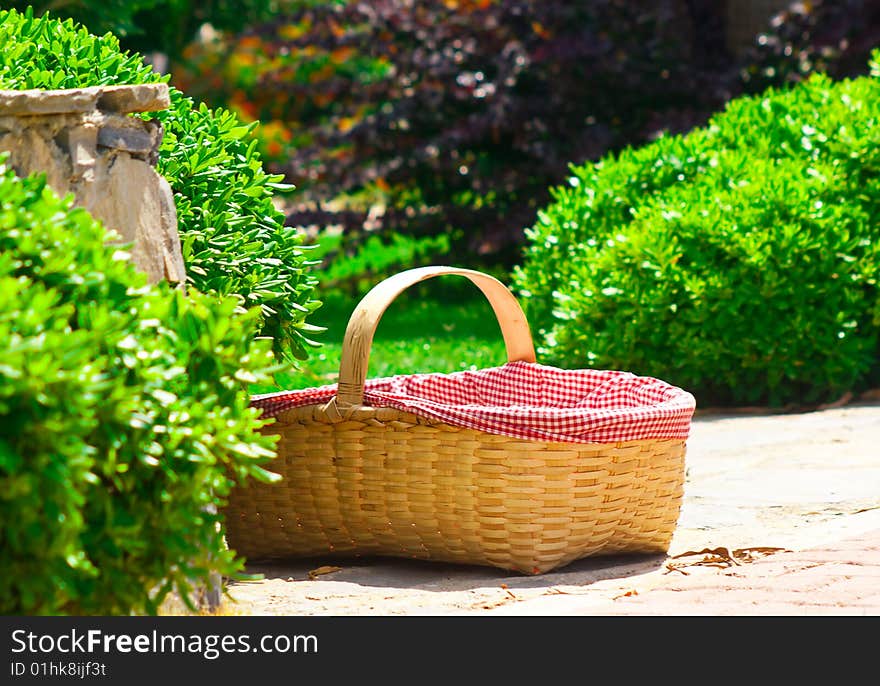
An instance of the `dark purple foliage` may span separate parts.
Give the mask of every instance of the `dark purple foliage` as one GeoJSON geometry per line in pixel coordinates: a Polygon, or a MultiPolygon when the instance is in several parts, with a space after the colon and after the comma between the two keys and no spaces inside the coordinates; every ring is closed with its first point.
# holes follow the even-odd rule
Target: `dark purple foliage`
{"type": "Polygon", "coordinates": [[[681,133],[703,123],[729,99],[747,90],[793,81],[811,71],[827,69],[836,75],[864,70],[869,48],[876,44],[879,0],[841,0],[817,3],[780,14],[756,48],[744,56],[733,55],[726,49],[724,4],[710,0],[425,0],[379,0],[334,6],[310,6],[251,31],[269,51],[283,56],[310,45],[330,55],[342,52],[388,63],[386,76],[366,78],[356,69],[337,68],[316,81],[281,72],[264,74],[254,90],[272,117],[295,121],[300,141],[281,170],[299,189],[300,206],[288,214],[288,225],[344,226],[343,251],[356,249],[369,229],[419,236],[447,233],[453,241],[448,261],[509,265],[518,259],[525,228],[535,223],[537,209],[549,203],[549,188],[565,181],[569,164],[595,160],[612,151],[649,141],[662,132],[681,133]],[[330,211],[324,201],[364,188],[372,182],[387,190],[390,202],[380,216],[356,209],[330,211]],[[295,39],[283,38],[282,27],[305,21],[310,29],[295,39]]]}
{"type": "Polygon", "coordinates": [[[776,15],[766,33],[762,34],[745,56],[746,65],[741,74],[749,92],[757,92],[769,86],[798,82],[813,72],[823,72],[834,78],[854,77],[865,73],[871,50],[880,45],[880,0],[817,0],[813,2],[793,2],[787,10],[776,15]]]}
{"type": "MultiPolygon", "coordinates": [[[[392,190],[392,202],[380,221],[383,229],[417,235],[451,233],[456,256],[476,253],[497,260],[513,256],[525,227],[534,221],[536,209],[548,202],[548,187],[563,180],[569,163],[598,158],[610,149],[649,139],[663,129],[688,130],[730,96],[730,83],[717,75],[720,22],[705,22],[713,3],[676,0],[648,1],[593,0],[581,2],[506,0],[457,4],[437,1],[383,0],[337,8],[311,8],[278,21],[276,26],[311,15],[312,31],[286,46],[317,44],[330,51],[351,45],[359,54],[390,59],[389,76],[366,84],[340,73],[320,86],[332,95],[332,117],[318,116],[310,145],[298,148],[286,169],[290,181],[315,198],[329,198],[379,178],[392,190]],[[346,131],[334,123],[366,109],[371,112],[346,131]],[[420,192],[414,201],[407,193],[414,186],[420,192]],[[327,155],[328,150],[345,150],[345,154],[327,155]]],[[[361,230],[366,216],[348,211],[340,215],[311,208],[290,215],[291,225],[343,223],[353,240],[361,230]]],[[[265,88],[284,88],[286,98],[309,100],[311,83],[265,81],[265,88]]],[[[271,35],[273,27],[263,27],[260,37],[271,35]]]]}

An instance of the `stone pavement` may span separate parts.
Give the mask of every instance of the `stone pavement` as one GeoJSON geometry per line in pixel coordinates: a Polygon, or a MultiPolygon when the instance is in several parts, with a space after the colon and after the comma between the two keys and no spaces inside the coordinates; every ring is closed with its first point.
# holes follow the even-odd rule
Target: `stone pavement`
{"type": "Polygon", "coordinates": [[[743,616],[766,615],[776,616],[835,615],[880,616],[880,528],[863,535],[805,550],[778,552],[750,562],[732,563],[717,555],[704,555],[700,559],[708,562],[677,568],[673,559],[667,580],[650,585],[640,593],[636,587],[613,597],[580,602],[576,595],[562,594],[547,596],[505,614],[619,616],[705,616],[743,616]]]}
{"type": "Polygon", "coordinates": [[[401,560],[315,559],[247,569],[265,574],[264,580],[231,584],[232,612],[256,615],[497,615],[880,615],[880,404],[872,403],[795,414],[742,416],[706,415],[695,418],[688,447],[684,503],[668,556],[595,557],[582,560],[540,576],[521,576],[489,568],[401,560]],[[308,572],[326,564],[338,570],[312,578],[308,572]]]}
{"type": "Polygon", "coordinates": [[[593,614],[708,615],[880,615],[880,528],[861,536],[806,550],[778,554],[751,563],[708,574],[691,574],[641,595],[621,598],[607,608],[599,609],[593,614]]]}

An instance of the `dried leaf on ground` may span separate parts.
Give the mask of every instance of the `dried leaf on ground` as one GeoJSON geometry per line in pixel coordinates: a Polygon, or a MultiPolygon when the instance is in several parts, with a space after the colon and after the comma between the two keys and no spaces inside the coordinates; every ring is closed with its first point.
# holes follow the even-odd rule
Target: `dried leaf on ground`
{"type": "Polygon", "coordinates": [[[630,589],[613,597],[612,599],[615,600],[626,597],[633,597],[639,594],[638,590],[634,589],[630,589]]]}
{"type": "Polygon", "coordinates": [[[750,563],[761,557],[780,552],[786,552],[785,548],[762,546],[750,547],[731,550],[724,546],[715,548],[707,548],[697,551],[687,551],[671,558],[673,560],[698,556],[703,556],[696,560],[687,560],[680,562],[670,562],[666,564],[666,573],[675,571],[688,575],[684,568],[695,566],[707,566],[725,568],[750,563]]]}
{"type": "Polygon", "coordinates": [[[322,566],[308,572],[309,578],[313,580],[322,575],[329,574],[334,572],[341,571],[342,568],[337,566],[322,566]]]}

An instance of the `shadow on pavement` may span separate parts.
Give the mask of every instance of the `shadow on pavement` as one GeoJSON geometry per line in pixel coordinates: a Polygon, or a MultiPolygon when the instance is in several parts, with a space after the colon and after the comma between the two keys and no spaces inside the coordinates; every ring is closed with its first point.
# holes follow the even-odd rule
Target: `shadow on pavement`
{"type": "MultiPolygon", "coordinates": [[[[284,580],[292,582],[310,582],[309,572],[330,566],[339,567],[338,571],[326,572],[316,576],[319,580],[354,584],[365,587],[388,588],[406,588],[441,592],[470,590],[503,584],[508,588],[548,588],[558,585],[622,578],[656,571],[669,559],[663,554],[638,555],[629,554],[587,557],[541,575],[530,575],[489,567],[395,558],[364,557],[352,558],[331,558],[327,557],[248,565],[245,571],[249,574],[262,574],[266,580],[284,580]]],[[[230,589],[242,583],[250,583],[229,581],[230,589]]]]}

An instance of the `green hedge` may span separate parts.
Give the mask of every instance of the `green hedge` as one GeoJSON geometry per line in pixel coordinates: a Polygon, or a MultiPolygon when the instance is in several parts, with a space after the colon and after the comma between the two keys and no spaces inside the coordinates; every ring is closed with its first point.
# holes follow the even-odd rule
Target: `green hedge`
{"type": "MultiPolygon", "coordinates": [[[[305,250],[296,229],[284,226],[284,215],[273,206],[272,197],[282,177],[265,173],[251,133],[253,125],[243,125],[231,112],[195,104],[178,90],[171,87],[171,109],[147,116],[156,116],[166,128],[158,168],[173,188],[189,281],[201,291],[239,297],[242,306],[260,306],[262,314],[261,335],[272,337],[277,355],[304,359],[311,344],[308,335],[316,329],[306,322],[306,316],[320,305],[314,298],[315,280],[309,273],[305,250]]],[[[94,36],[71,20],[61,21],[48,15],[35,19],[30,11],[23,13],[0,10],[0,89],[69,88],[98,85],[168,81],[145,65],[140,55],[122,52],[114,35],[94,36]]]]}
{"type": "Polygon", "coordinates": [[[554,200],[530,231],[524,261],[514,277],[545,361],[565,366],[619,368],[666,379],[694,392],[702,404],[809,403],[831,399],[877,380],[878,365],[880,246],[880,86],[876,76],[836,82],[819,75],[789,90],[771,90],[759,96],[734,100],[704,128],[574,168],[567,185],[553,189],[554,200]]]}
{"type": "Polygon", "coordinates": [[[145,277],[105,242],[105,230],[86,213],[54,195],[40,176],[21,180],[0,164],[0,551],[0,614],[117,614],[152,612],[171,589],[189,597],[193,584],[206,580],[211,569],[235,575],[243,562],[224,547],[220,518],[206,510],[208,505],[222,506],[233,482],[251,477],[266,480],[273,477],[260,466],[274,455],[274,438],[258,433],[265,423],[248,404],[247,383],[267,382],[273,358],[268,341],[255,340],[257,311],[236,315],[237,301],[146,284],[145,277]]]}

